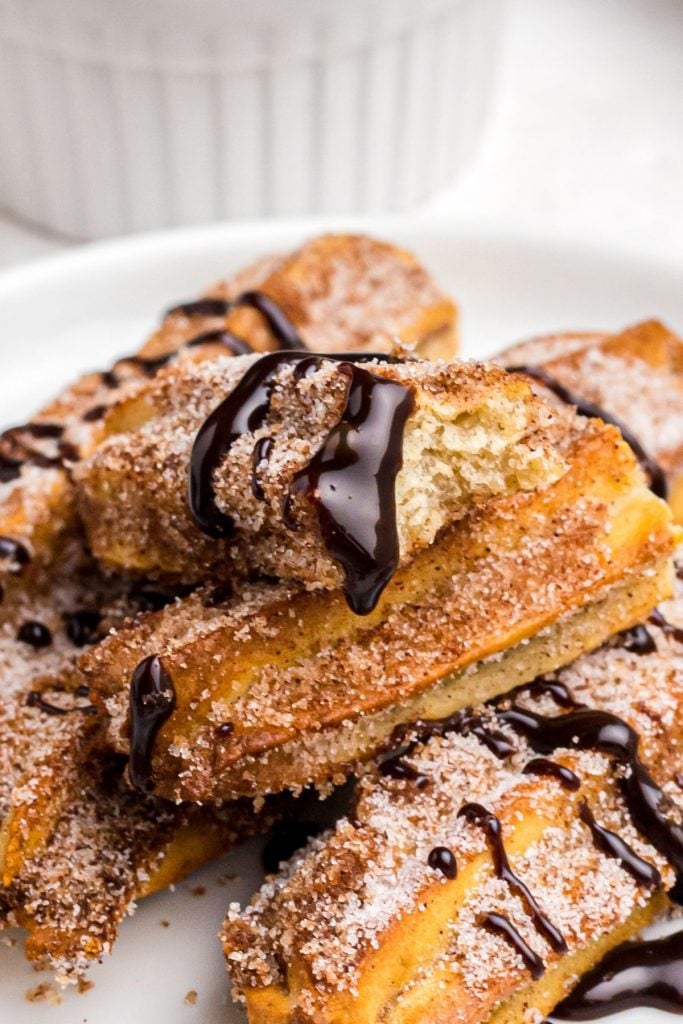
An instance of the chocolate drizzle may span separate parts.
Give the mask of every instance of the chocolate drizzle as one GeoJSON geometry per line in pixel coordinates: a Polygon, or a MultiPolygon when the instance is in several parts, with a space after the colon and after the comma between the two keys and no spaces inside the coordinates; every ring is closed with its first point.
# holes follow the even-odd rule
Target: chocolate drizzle
{"type": "Polygon", "coordinates": [[[534,980],[540,979],[545,971],[545,966],[543,961],[528,944],[523,938],[508,918],[500,914],[494,913],[488,913],[479,922],[484,929],[505,939],[520,957],[534,980]]]}
{"type": "Polygon", "coordinates": [[[639,884],[649,888],[659,888],[662,883],[661,874],[657,868],[639,856],[626,841],[597,822],[592,811],[586,802],[582,801],[579,812],[581,819],[591,832],[595,846],[608,857],[619,860],[622,866],[635,880],[639,884]]]}
{"type": "Polygon", "coordinates": [[[184,347],[189,348],[200,347],[206,344],[220,344],[235,356],[251,354],[255,352],[249,343],[226,330],[217,329],[215,330],[207,331],[195,336],[185,343],[184,347]]]}
{"type": "Polygon", "coordinates": [[[42,623],[34,620],[30,620],[22,623],[17,632],[17,640],[24,643],[36,649],[44,648],[51,645],[52,641],[52,636],[48,627],[42,623]]]}
{"type": "Polygon", "coordinates": [[[28,465],[46,468],[57,468],[63,466],[66,460],[77,460],[78,453],[74,446],[63,440],[64,426],[56,423],[34,422],[6,429],[0,436],[0,483],[8,482],[19,477],[23,466],[28,465]],[[39,442],[48,442],[42,447],[39,442]]]}
{"type": "Polygon", "coordinates": [[[307,466],[296,475],[290,493],[310,495],[316,507],[323,539],[330,555],[341,565],[344,572],[344,591],[350,607],[358,615],[370,614],[398,565],[400,554],[396,522],[395,481],[402,464],[402,444],[405,425],[414,407],[414,394],[411,388],[345,362],[338,368],[347,380],[346,406],[339,421],[307,466]]]}
{"type": "Polygon", "coordinates": [[[457,864],[456,859],[453,853],[449,848],[442,846],[437,846],[432,849],[428,856],[428,865],[435,870],[439,871],[447,878],[451,880],[457,878],[457,864]]]}
{"type": "Polygon", "coordinates": [[[618,428],[627,444],[630,446],[640,465],[650,482],[650,488],[659,497],[665,500],[668,496],[668,484],[664,470],[646,451],[636,438],[621,421],[596,404],[590,402],[568,389],[556,378],[542,367],[534,365],[520,365],[505,368],[508,372],[523,374],[540,383],[551,391],[565,404],[575,406],[578,413],[586,418],[597,418],[618,428]]]}
{"type": "Polygon", "coordinates": [[[624,770],[618,780],[633,823],[638,832],[670,862],[680,878],[683,873],[683,828],[665,814],[666,798],[638,756],[639,738],[635,730],[619,717],[608,712],[580,707],[566,714],[555,717],[544,716],[513,705],[510,709],[495,711],[499,719],[525,736],[533,749],[542,754],[547,754],[560,748],[596,750],[610,757],[624,770]]]}
{"type": "MultiPolygon", "coordinates": [[[[307,493],[316,507],[323,539],[332,557],[341,564],[345,577],[344,589],[349,605],[358,614],[369,614],[398,565],[399,551],[394,492],[396,476],[401,466],[403,428],[414,404],[412,388],[372,373],[351,363],[386,357],[373,353],[313,356],[300,352],[285,351],[266,354],[249,368],[234,389],[204,422],[195,439],[190,462],[189,491],[190,510],[199,528],[211,538],[231,538],[235,531],[234,519],[219,509],[215,501],[214,474],[236,441],[245,434],[257,431],[267,419],[273,387],[280,369],[295,362],[304,371],[329,359],[337,360],[346,385],[345,406],[338,421],[313,459],[293,480],[291,494],[307,493]]],[[[254,467],[264,457],[261,438],[253,457],[254,467]]],[[[252,482],[257,498],[264,492],[254,476],[252,482]]],[[[286,525],[292,525],[291,510],[286,525]]]]}
{"type": "Polygon", "coordinates": [[[135,355],[123,357],[117,361],[113,370],[105,372],[102,376],[103,382],[109,387],[119,387],[121,380],[117,372],[117,368],[124,365],[130,366],[138,370],[147,377],[154,377],[158,371],[178,356],[179,350],[200,347],[207,344],[220,344],[235,356],[251,354],[255,351],[248,342],[238,337],[231,332],[223,329],[217,329],[204,332],[186,341],[178,350],[174,349],[155,357],[147,357],[135,355]]]}
{"type": "Polygon", "coordinates": [[[295,853],[306,845],[310,838],[316,836],[323,830],[323,826],[317,822],[290,819],[276,823],[264,847],[262,855],[262,861],[264,869],[267,874],[273,874],[278,871],[281,863],[290,859],[295,853]]]}
{"type": "Polygon", "coordinates": [[[424,789],[430,782],[429,777],[420,772],[413,766],[403,760],[403,755],[395,757],[391,755],[379,765],[379,770],[382,775],[387,776],[400,781],[403,780],[415,783],[418,789],[424,789]]]}
{"type": "Polygon", "coordinates": [[[90,408],[83,413],[81,418],[85,422],[91,423],[96,422],[104,416],[108,410],[108,406],[104,404],[96,405],[90,408]]]}
{"type": "Polygon", "coordinates": [[[271,393],[279,370],[301,356],[290,352],[274,352],[266,355],[250,366],[231,393],[222,401],[203,423],[195,439],[191,456],[189,482],[189,503],[194,520],[201,531],[212,538],[231,538],[235,531],[234,520],[216,506],[213,475],[234,444],[244,433],[253,433],[263,425],[269,410],[271,393]]]}
{"type": "Polygon", "coordinates": [[[96,635],[102,617],[99,611],[84,609],[80,609],[64,614],[63,618],[67,635],[73,644],[80,647],[90,643],[96,635]]]}
{"type": "Polygon", "coordinates": [[[575,792],[579,790],[581,783],[580,778],[569,768],[555,761],[545,758],[540,757],[531,760],[523,767],[523,774],[554,778],[568,791],[575,792]]]}
{"type": "Polygon", "coordinates": [[[520,898],[525,905],[536,929],[546,940],[556,953],[566,953],[568,948],[565,940],[561,933],[542,911],[526,884],[512,871],[503,842],[501,821],[492,813],[478,803],[465,803],[458,813],[458,817],[463,817],[469,823],[480,827],[484,832],[492,855],[496,876],[507,884],[511,891],[520,898]]]}
{"type": "Polygon", "coordinates": [[[530,682],[515,688],[512,692],[512,696],[522,693],[526,693],[535,698],[546,695],[551,697],[560,707],[568,709],[582,706],[577,703],[568,687],[561,680],[540,676],[530,682]]]}
{"type": "MultiPolygon", "coordinates": [[[[251,290],[243,293],[232,300],[207,297],[191,302],[180,304],[168,310],[165,316],[180,315],[190,318],[226,317],[234,308],[247,307],[255,309],[261,314],[280,349],[305,349],[305,345],[294,326],[277,304],[263,293],[251,290]]],[[[124,356],[115,363],[113,369],[101,373],[101,383],[106,387],[112,389],[119,387],[122,381],[117,369],[127,365],[152,378],[163,367],[177,357],[179,351],[208,344],[220,344],[234,355],[252,354],[254,350],[248,341],[223,328],[217,328],[200,333],[184,342],[179,349],[173,349],[158,356],[147,357],[139,355],[124,356]]],[[[91,422],[100,418],[106,410],[106,406],[97,406],[83,414],[83,419],[91,422]]]]}
{"type": "Polygon", "coordinates": [[[473,735],[496,756],[502,759],[516,752],[515,744],[502,732],[494,727],[494,719],[490,716],[479,714],[469,707],[444,718],[431,720],[423,719],[397,726],[380,753],[381,761],[380,770],[385,774],[391,774],[387,766],[409,755],[419,744],[427,742],[433,738],[455,733],[464,736],[473,735]]]}
{"type": "Polygon", "coordinates": [[[151,583],[147,581],[140,581],[133,584],[129,592],[130,599],[136,603],[142,612],[154,612],[159,611],[174,602],[176,598],[186,596],[192,591],[193,587],[185,585],[181,586],[176,585],[173,589],[166,589],[159,583],[151,583]]]}
{"type": "Polygon", "coordinates": [[[251,487],[253,495],[256,499],[261,501],[265,500],[265,493],[261,484],[258,478],[258,468],[262,460],[267,460],[272,449],[273,445],[273,438],[267,436],[258,440],[254,447],[252,455],[252,464],[251,487]]]}
{"type": "MultiPolygon", "coordinates": [[[[97,714],[97,709],[93,704],[81,705],[73,705],[69,707],[63,707],[53,704],[46,700],[40,691],[36,690],[32,690],[27,694],[26,703],[27,707],[35,707],[47,714],[54,716],[64,716],[75,712],[79,712],[88,715],[92,715],[97,714]]],[[[81,697],[88,696],[87,687],[84,694],[82,687],[78,687],[74,692],[75,696],[81,697]]]]}
{"type": "MultiPolygon", "coordinates": [[[[305,349],[306,347],[296,328],[276,302],[265,293],[255,290],[247,290],[232,300],[207,297],[177,305],[166,312],[165,316],[182,315],[189,318],[196,317],[227,317],[233,309],[243,307],[251,308],[260,313],[281,349],[305,349]]],[[[233,335],[233,339],[243,344],[247,343],[233,335]]]]}
{"type": "Polygon", "coordinates": [[[21,542],[9,537],[4,536],[0,536],[0,559],[7,559],[19,566],[24,566],[30,562],[30,556],[27,548],[21,542]]]}
{"type": "Polygon", "coordinates": [[[645,626],[641,624],[639,624],[631,628],[623,631],[617,634],[617,638],[619,642],[619,646],[625,650],[641,656],[655,653],[657,649],[655,641],[645,626]]]}
{"type": "Polygon", "coordinates": [[[628,942],[609,952],[600,964],[582,978],[572,992],[553,1012],[553,1017],[560,1020],[577,1021],[595,1020],[632,1008],[651,1007],[679,1015],[683,1014],[683,930],[658,940],[628,942]]]}
{"type": "Polygon", "coordinates": [[[648,622],[662,630],[666,635],[671,636],[675,642],[683,644],[683,629],[668,622],[659,609],[655,609],[649,617],[648,622]]]}
{"type": "Polygon", "coordinates": [[[151,776],[151,764],[153,745],[158,731],[175,709],[175,692],[172,681],[158,657],[153,655],[147,657],[137,665],[132,676],[130,690],[130,719],[131,727],[130,740],[129,777],[132,786],[149,794],[155,788],[151,776]]]}
{"type": "Polygon", "coordinates": [[[178,304],[170,308],[165,312],[164,317],[177,316],[183,316],[188,318],[199,317],[205,318],[214,317],[226,317],[232,307],[231,301],[225,298],[213,297],[206,296],[198,299],[178,304]]]}
{"type": "Polygon", "coordinates": [[[284,350],[305,350],[306,346],[295,327],[277,303],[267,295],[257,290],[251,290],[243,293],[234,300],[232,307],[249,307],[259,312],[266,322],[269,329],[278,342],[280,348],[284,350]]]}

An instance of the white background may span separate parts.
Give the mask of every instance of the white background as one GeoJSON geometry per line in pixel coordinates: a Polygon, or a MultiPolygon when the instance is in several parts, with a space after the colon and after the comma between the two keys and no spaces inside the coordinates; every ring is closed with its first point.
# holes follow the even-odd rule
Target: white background
{"type": "MultiPolygon", "coordinates": [[[[483,149],[460,183],[424,208],[424,216],[444,221],[463,218],[499,230],[513,230],[560,239],[575,239],[656,257],[683,266],[683,0],[510,0],[508,24],[500,70],[498,98],[483,149]]],[[[0,215],[0,267],[57,251],[65,243],[42,235],[0,215]]]]}

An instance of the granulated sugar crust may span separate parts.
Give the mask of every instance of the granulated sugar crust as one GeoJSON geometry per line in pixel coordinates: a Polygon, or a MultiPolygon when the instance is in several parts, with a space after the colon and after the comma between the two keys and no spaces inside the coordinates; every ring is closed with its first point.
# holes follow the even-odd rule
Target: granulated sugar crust
{"type": "MultiPolygon", "coordinates": [[[[556,780],[522,775],[522,768],[533,755],[520,736],[503,727],[517,751],[502,762],[473,736],[450,735],[423,743],[405,760],[431,781],[418,792],[414,783],[375,775],[360,781],[358,801],[351,818],[342,820],[331,832],[315,840],[265,885],[246,909],[232,906],[223,933],[228,966],[238,997],[253,987],[274,986],[287,991],[287,972],[296,970],[297,992],[293,1004],[312,1017],[336,994],[363,990],[365,966],[376,953],[400,941],[399,923],[431,914],[436,886],[456,886],[426,864],[431,848],[442,844],[455,852],[460,875],[487,846],[481,830],[456,816],[464,802],[477,801],[499,816],[511,847],[510,862],[551,920],[562,932],[572,952],[624,921],[651,896],[620,865],[597,850],[576,814],[577,800],[586,798],[600,823],[621,835],[641,857],[658,866],[668,887],[675,877],[660,855],[636,831],[616,785],[615,771],[607,757],[593,752],[557,751],[551,756],[577,773],[583,782],[577,796],[562,790],[556,780]],[[515,834],[535,817],[544,823],[531,843],[517,850],[515,834]]],[[[656,626],[648,625],[657,652],[641,656],[625,651],[616,639],[557,674],[577,701],[621,715],[640,732],[642,758],[673,800],[678,792],[672,779],[683,749],[683,648],[656,626]]],[[[529,977],[512,946],[479,926],[482,913],[504,913],[548,965],[558,958],[533,926],[521,901],[489,871],[453,901],[447,930],[403,979],[404,985],[418,984],[420,972],[436,972],[443,966],[461,976],[465,992],[473,997],[472,1007],[459,1018],[464,1023],[482,1020],[487,991],[506,975],[512,991],[529,977]]],[[[563,713],[550,696],[519,695],[519,702],[547,714],[563,713]]],[[[670,622],[683,624],[683,586],[679,582],[677,597],[660,608],[670,622]]]]}

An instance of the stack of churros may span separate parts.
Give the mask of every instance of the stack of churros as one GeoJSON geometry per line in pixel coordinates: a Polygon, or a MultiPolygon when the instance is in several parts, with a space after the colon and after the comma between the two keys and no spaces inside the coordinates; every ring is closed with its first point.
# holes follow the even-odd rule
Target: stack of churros
{"type": "Polygon", "coordinates": [[[667,497],[679,512],[683,459],[683,416],[679,411],[683,342],[654,322],[614,335],[555,335],[509,348],[496,363],[457,362],[456,309],[411,254],[361,236],[316,238],[289,256],[268,257],[166,314],[161,327],[138,353],[84,378],[30,422],[0,437],[0,554],[3,568],[0,832],[1,908],[5,920],[28,928],[27,952],[69,982],[110,949],[130,901],[169,884],[245,838],[297,820],[302,803],[345,786],[345,802],[325,832],[269,853],[269,877],[248,907],[231,906],[221,936],[233,992],[255,1024],[528,1024],[551,1012],[581,1014],[600,985],[600,960],[610,952],[612,973],[638,956],[620,945],[683,898],[683,730],[683,600],[674,559],[678,532],[667,497]]]}

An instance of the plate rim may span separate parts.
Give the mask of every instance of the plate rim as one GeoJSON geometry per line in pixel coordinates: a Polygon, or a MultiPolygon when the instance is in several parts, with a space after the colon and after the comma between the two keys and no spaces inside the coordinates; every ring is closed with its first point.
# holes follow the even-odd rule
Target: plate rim
{"type": "Polygon", "coordinates": [[[193,251],[201,250],[222,240],[229,248],[263,243],[266,251],[296,235],[304,237],[326,232],[365,233],[390,240],[393,232],[400,236],[415,236],[418,245],[420,236],[436,241],[457,241],[497,245],[508,251],[518,248],[539,252],[553,249],[558,256],[569,258],[588,258],[607,263],[617,263],[635,273],[658,273],[683,286],[683,267],[666,255],[642,254],[627,247],[618,247],[591,239],[581,240],[563,235],[557,236],[538,231],[514,229],[460,217],[437,220],[433,215],[388,215],[383,216],[313,217],[226,221],[124,235],[100,241],[77,245],[0,271],[0,302],[13,299],[20,290],[40,286],[41,280],[78,273],[80,266],[100,270],[108,264],[115,265],[126,257],[136,259],[160,251],[168,255],[185,250],[190,258],[193,251]]]}

